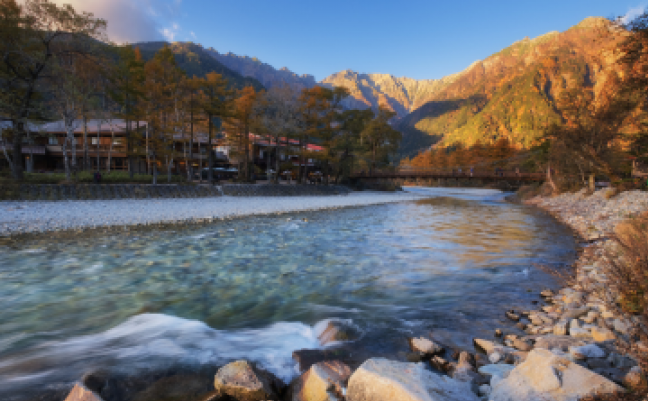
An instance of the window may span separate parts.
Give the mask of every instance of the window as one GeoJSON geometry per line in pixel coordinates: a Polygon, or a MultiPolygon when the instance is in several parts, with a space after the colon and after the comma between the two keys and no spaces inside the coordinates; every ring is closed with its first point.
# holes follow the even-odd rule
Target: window
{"type": "Polygon", "coordinates": [[[92,145],[96,145],[99,144],[99,140],[100,138],[93,137],[92,139],[91,137],[91,141],[92,145]]]}
{"type": "Polygon", "coordinates": [[[114,145],[122,145],[123,143],[123,138],[115,138],[113,142],[114,145]]]}
{"type": "Polygon", "coordinates": [[[48,144],[51,145],[58,145],[58,138],[54,136],[49,136],[48,139],[48,144]]]}

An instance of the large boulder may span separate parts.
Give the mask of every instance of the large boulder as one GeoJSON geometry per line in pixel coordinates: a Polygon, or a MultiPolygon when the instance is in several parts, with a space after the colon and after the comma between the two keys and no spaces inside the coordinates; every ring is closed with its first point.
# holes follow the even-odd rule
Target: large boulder
{"type": "Polygon", "coordinates": [[[77,382],[73,388],[64,401],[103,401],[100,396],[83,385],[77,382]]]}
{"type": "Polygon", "coordinates": [[[329,401],[329,393],[339,394],[346,385],[346,383],[351,374],[351,369],[346,365],[339,361],[329,361],[313,364],[309,370],[297,379],[293,385],[291,399],[293,401],[329,401]]]}
{"type": "Polygon", "coordinates": [[[249,401],[278,400],[280,390],[283,385],[280,380],[269,373],[258,368],[246,361],[243,360],[230,363],[218,370],[214,381],[215,389],[234,398],[238,401],[249,401]]]}
{"type": "Polygon", "coordinates": [[[544,349],[535,349],[529,353],[527,360],[511,371],[507,378],[498,382],[493,389],[489,399],[495,401],[575,401],[589,395],[611,393],[623,390],[620,386],[605,378],[565,358],[544,349]]]}
{"type": "Polygon", "coordinates": [[[447,376],[441,376],[425,369],[423,365],[393,361],[382,358],[372,358],[363,363],[350,378],[347,394],[347,401],[478,401],[477,396],[471,391],[470,384],[457,381],[447,376]]]}

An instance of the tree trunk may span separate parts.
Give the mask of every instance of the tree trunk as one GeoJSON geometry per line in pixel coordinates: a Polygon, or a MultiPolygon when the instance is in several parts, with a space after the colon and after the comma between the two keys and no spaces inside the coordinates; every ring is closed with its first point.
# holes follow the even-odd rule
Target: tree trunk
{"type": "Polygon", "coordinates": [[[590,174],[589,177],[588,185],[589,187],[589,191],[592,193],[594,193],[596,189],[595,186],[595,176],[594,174],[590,174]]]}
{"type": "Polygon", "coordinates": [[[301,185],[304,181],[305,167],[304,146],[304,142],[303,138],[300,137],[299,144],[300,149],[299,160],[298,178],[297,183],[301,185]]]}
{"type": "Polygon", "coordinates": [[[8,163],[12,173],[12,176],[15,176],[14,171],[15,165],[14,167],[13,161],[9,155],[7,150],[8,146],[8,141],[4,141],[3,139],[3,144],[2,146],[4,155],[8,163]]]}
{"type": "Polygon", "coordinates": [[[275,145],[276,143],[275,152],[275,175],[273,178],[273,180],[275,184],[279,184],[280,166],[280,153],[279,155],[280,149],[279,143],[279,139],[278,135],[275,139],[275,145]]]}
{"type": "Polygon", "coordinates": [[[147,174],[151,174],[151,167],[149,151],[149,135],[150,131],[149,129],[149,125],[147,122],[146,133],[146,139],[145,137],[146,145],[146,151],[145,149],[146,154],[147,172],[147,174]]]}
{"type": "Polygon", "coordinates": [[[88,171],[90,170],[89,165],[90,162],[89,157],[88,136],[87,121],[87,116],[84,115],[83,118],[83,150],[84,170],[88,171]]]}
{"type": "Polygon", "coordinates": [[[68,182],[72,179],[71,178],[68,153],[67,154],[69,139],[69,134],[65,137],[62,149],[62,151],[64,159],[64,164],[66,179],[68,182]]]}
{"type": "Polygon", "coordinates": [[[250,164],[249,141],[249,125],[246,123],[244,127],[244,131],[245,131],[244,135],[245,159],[244,157],[245,163],[245,177],[244,175],[245,182],[249,182],[251,179],[250,168],[250,164]]]}
{"type": "MultiPolygon", "coordinates": [[[[194,124],[193,107],[191,107],[190,118],[190,133],[189,156],[189,162],[187,165],[189,181],[193,181],[193,154],[194,132],[194,124]]],[[[193,106],[193,91],[191,94],[192,104],[193,106]]]]}
{"type": "MultiPolygon", "coordinates": [[[[153,182],[152,180],[153,185],[156,185],[157,183],[157,173],[158,175],[157,168],[157,164],[154,160],[152,168],[153,170],[153,182]]],[[[153,156],[155,156],[154,154],[153,156]]]]}
{"type": "Polygon", "coordinates": [[[13,169],[12,167],[13,176],[16,180],[23,181],[23,171],[24,171],[22,159],[22,139],[24,136],[24,122],[14,122],[13,139],[13,169]]]}
{"type": "Polygon", "coordinates": [[[199,168],[198,172],[199,176],[199,183],[201,183],[201,185],[203,180],[202,177],[202,155],[200,143],[198,143],[199,162],[199,168]]]}
{"type": "Polygon", "coordinates": [[[76,142],[74,134],[74,119],[72,119],[68,127],[68,135],[70,143],[71,149],[71,171],[74,175],[75,182],[77,178],[77,170],[76,147],[76,142]]]}
{"type": "Polygon", "coordinates": [[[101,171],[100,164],[100,136],[102,123],[101,125],[101,119],[98,120],[97,131],[97,155],[96,159],[97,163],[97,172],[101,171]]]}
{"type": "Polygon", "coordinates": [[[128,161],[128,167],[130,180],[134,178],[134,160],[132,148],[132,141],[131,130],[132,124],[131,120],[127,119],[126,122],[126,150],[128,161]]]}
{"type": "Polygon", "coordinates": [[[551,172],[551,168],[550,163],[547,167],[547,181],[550,185],[554,194],[557,194],[558,192],[557,188],[552,178],[551,172]]]}
{"type": "Polygon", "coordinates": [[[172,170],[173,157],[166,156],[167,164],[167,182],[170,183],[172,182],[172,177],[171,168],[172,170]]]}
{"type": "Polygon", "coordinates": [[[111,169],[112,153],[115,139],[114,134],[114,127],[112,119],[110,120],[111,138],[111,143],[109,149],[108,156],[107,173],[110,173],[111,169]]]}
{"type": "Polygon", "coordinates": [[[212,118],[214,116],[208,115],[209,122],[208,123],[208,150],[207,148],[208,156],[208,183],[211,184],[213,183],[213,172],[212,168],[213,164],[212,155],[212,139],[213,123],[212,118]]]}

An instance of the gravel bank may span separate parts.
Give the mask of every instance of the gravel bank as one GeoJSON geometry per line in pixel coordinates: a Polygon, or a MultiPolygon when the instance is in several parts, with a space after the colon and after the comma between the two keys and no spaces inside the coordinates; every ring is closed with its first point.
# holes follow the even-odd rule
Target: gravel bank
{"type": "Polygon", "coordinates": [[[193,199],[141,199],[48,202],[44,201],[28,202],[4,202],[0,204],[0,236],[74,229],[176,223],[247,216],[371,205],[423,199],[425,196],[409,193],[354,192],[348,195],[319,197],[307,196],[283,197],[233,197],[227,196],[193,199]]]}
{"type": "Polygon", "coordinates": [[[598,191],[590,196],[587,195],[585,190],[575,193],[567,193],[554,197],[536,197],[524,203],[537,206],[549,212],[559,220],[572,228],[585,240],[596,240],[609,235],[618,223],[630,217],[636,216],[648,210],[648,192],[635,190],[624,192],[609,198],[608,189],[598,191]]]}

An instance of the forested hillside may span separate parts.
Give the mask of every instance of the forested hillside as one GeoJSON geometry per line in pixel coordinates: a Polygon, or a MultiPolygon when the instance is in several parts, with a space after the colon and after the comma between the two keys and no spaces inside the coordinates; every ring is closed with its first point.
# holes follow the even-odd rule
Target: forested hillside
{"type": "Polygon", "coordinates": [[[144,42],[133,44],[133,47],[139,48],[145,61],[150,60],[165,44],[170,46],[174,53],[175,58],[178,65],[189,77],[194,76],[203,77],[210,72],[215,72],[222,75],[229,81],[232,86],[240,89],[246,86],[252,86],[257,90],[265,88],[256,78],[245,77],[225,66],[206,52],[202,46],[189,42],[176,42],[172,43],[164,42],[144,42]]]}
{"type": "Polygon", "coordinates": [[[482,61],[476,63],[458,75],[454,81],[441,89],[425,104],[404,118],[398,126],[405,135],[400,154],[411,155],[439,140],[445,145],[456,143],[471,145],[477,141],[492,142],[500,138],[506,138],[516,146],[529,147],[551,123],[563,123],[563,111],[555,101],[563,91],[570,89],[598,96],[614,63],[612,52],[615,42],[618,38],[611,23],[604,18],[590,18],[562,33],[552,32],[534,39],[524,39],[482,61]]]}

